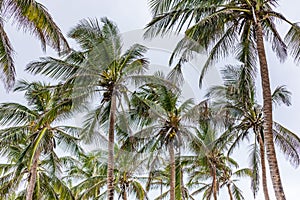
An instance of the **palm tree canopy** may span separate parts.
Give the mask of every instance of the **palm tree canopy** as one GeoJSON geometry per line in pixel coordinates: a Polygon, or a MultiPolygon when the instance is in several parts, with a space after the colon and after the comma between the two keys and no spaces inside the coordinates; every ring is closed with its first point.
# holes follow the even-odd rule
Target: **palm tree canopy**
{"type": "MultiPolygon", "coordinates": [[[[208,51],[208,58],[203,68],[200,78],[200,85],[204,75],[209,67],[221,59],[231,54],[234,56],[252,71],[256,71],[257,59],[255,25],[258,20],[261,22],[265,39],[271,43],[272,49],[281,61],[284,61],[287,56],[287,50],[290,51],[296,62],[298,62],[300,57],[300,28],[296,23],[292,23],[281,14],[275,11],[278,4],[276,0],[267,1],[237,0],[239,1],[227,0],[217,1],[213,0],[195,1],[186,0],[182,1],[175,1],[165,0],[161,1],[155,0],[149,0],[153,15],[153,19],[147,26],[145,37],[153,37],[159,34],[163,35],[173,30],[179,33],[181,30],[186,29],[185,34],[186,37],[180,42],[175,50],[175,54],[185,54],[191,52],[183,50],[188,49],[196,51],[208,51]],[[277,29],[275,21],[285,22],[292,27],[283,40],[277,29]],[[195,43],[201,46],[195,49],[195,43]]],[[[186,55],[182,57],[188,58],[186,55]]]]}

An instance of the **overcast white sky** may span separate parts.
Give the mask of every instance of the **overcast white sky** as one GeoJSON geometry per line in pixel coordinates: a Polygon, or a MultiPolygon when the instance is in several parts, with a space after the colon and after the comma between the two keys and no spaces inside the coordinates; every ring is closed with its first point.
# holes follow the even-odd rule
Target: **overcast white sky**
{"type": "MultiPolygon", "coordinates": [[[[42,2],[48,9],[57,23],[65,34],[83,18],[98,18],[106,16],[116,22],[122,32],[127,32],[143,28],[146,24],[151,19],[146,0],[115,0],[107,1],[91,0],[87,1],[79,0],[68,1],[56,0],[43,0],[38,2],[42,2]]],[[[299,117],[300,109],[300,91],[299,87],[300,83],[300,67],[295,65],[292,60],[288,60],[284,63],[279,63],[273,53],[269,53],[268,58],[270,69],[271,82],[273,90],[277,85],[286,85],[292,93],[292,100],[293,106],[286,108],[287,107],[276,108],[274,116],[276,120],[290,129],[300,135],[299,117]]],[[[34,79],[23,71],[23,70],[29,62],[37,59],[42,56],[51,55],[55,55],[51,49],[45,54],[41,52],[39,42],[31,36],[16,31],[10,25],[6,25],[6,29],[9,33],[10,38],[16,51],[15,59],[18,78],[34,79]]],[[[300,170],[290,166],[283,157],[278,154],[281,174],[287,199],[294,200],[299,199],[300,177],[300,170]]],[[[295,22],[300,21],[299,9],[300,5],[300,1],[292,0],[281,0],[279,9],[290,19],[295,22]]],[[[22,96],[15,94],[8,94],[4,92],[2,84],[0,82],[0,102],[9,101],[22,101],[22,96]]],[[[247,200],[253,199],[253,197],[248,189],[250,185],[250,181],[245,181],[243,188],[246,188],[244,193],[247,200]]],[[[280,28],[283,34],[287,32],[288,27],[283,24],[280,28]]],[[[262,190],[261,188],[257,199],[263,199],[262,190]]],[[[240,151],[244,154],[245,162],[247,162],[247,151],[240,151]]],[[[71,46],[74,44],[71,40],[70,42],[71,46]]],[[[274,194],[271,199],[275,199],[274,194]]],[[[271,186],[270,180],[268,185],[271,186]]]]}

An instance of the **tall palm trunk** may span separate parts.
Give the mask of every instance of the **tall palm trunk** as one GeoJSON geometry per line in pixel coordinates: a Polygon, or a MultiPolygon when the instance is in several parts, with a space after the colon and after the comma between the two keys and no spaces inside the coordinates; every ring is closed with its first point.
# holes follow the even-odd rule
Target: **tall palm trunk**
{"type": "Polygon", "coordinates": [[[33,156],[33,161],[32,165],[30,169],[30,176],[27,188],[26,195],[26,200],[31,200],[33,199],[33,195],[35,187],[37,177],[37,173],[38,163],[40,155],[40,150],[37,150],[35,153],[34,158],[33,156]]]}
{"type": "Polygon", "coordinates": [[[175,180],[176,182],[175,177],[176,177],[175,172],[176,172],[175,165],[175,159],[174,150],[174,146],[172,141],[170,141],[169,146],[170,162],[170,168],[171,172],[170,177],[170,200],[175,200],[175,180]]]}
{"type": "Polygon", "coordinates": [[[108,162],[107,181],[107,186],[108,196],[108,200],[114,200],[114,130],[116,118],[116,96],[115,92],[112,93],[111,102],[110,112],[109,121],[109,125],[108,144],[108,162]]]}
{"type": "Polygon", "coordinates": [[[256,37],[257,49],[259,58],[261,78],[263,94],[263,100],[264,122],[264,134],[266,149],[267,157],[269,165],[271,177],[275,194],[277,200],[286,200],[282,185],[279,171],[273,139],[272,126],[273,119],[272,118],[272,101],[270,85],[268,68],[265,50],[264,46],[263,35],[262,27],[258,17],[257,19],[258,21],[256,24],[256,37]]]}
{"type": "Polygon", "coordinates": [[[265,200],[270,200],[268,191],[267,182],[266,168],[265,161],[265,150],[263,139],[262,140],[262,136],[259,132],[257,133],[256,133],[258,137],[260,148],[261,167],[262,179],[263,190],[264,194],[265,200]]]}

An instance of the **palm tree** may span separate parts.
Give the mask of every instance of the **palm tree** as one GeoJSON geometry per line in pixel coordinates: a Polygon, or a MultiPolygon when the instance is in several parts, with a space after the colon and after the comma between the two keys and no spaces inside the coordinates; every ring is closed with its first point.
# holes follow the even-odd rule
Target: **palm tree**
{"type": "MultiPolygon", "coordinates": [[[[267,156],[276,197],[278,200],[285,199],[285,196],[282,185],[273,141],[272,124],[272,101],[267,61],[266,56],[264,38],[271,42],[273,50],[282,62],[287,57],[287,48],[298,63],[300,56],[300,29],[298,25],[291,22],[282,15],[274,10],[278,4],[276,0],[265,1],[259,0],[240,0],[236,1],[230,0],[214,1],[216,0],[192,1],[186,0],[182,1],[174,0],[165,0],[161,1],[155,0],[150,0],[150,5],[154,16],[152,20],[148,25],[146,35],[152,37],[158,34],[165,34],[174,29],[179,33],[184,27],[188,27],[185,33],[186,37],[183,41],[179,43],[177,50],[188,48],[199,51],[207,50],[209,53],[208,59],[203,68],[200,78],[201,81],[209,66],[210,66],[221,58],[232,54],[247,67],[251,70],[255,70],[257,59],[259,59],[261,80],[263,92],[264,126],[264,133],[267,156]],[[291,28],[287,34],[284,41],[277,30],[275,22],[276,20],[287,23],[291,28]],[[195,47],[195,43],[199,44],[202,49],[195,47]]],[[[189,54],[189,50],[182,53],[189,54]]]]}
{"type": "Polygon", "coordinates": [[[141,78],[139,74],[146,69],[148,62],[143,56],[146,51],[145,47],[137,44],[133,45],[123,54],[121,36],[116,25],[106,18],[102,18],[101,21],[103,25],[101,26],[98,20],[83,20],[75,27],[70,31],[69,36],[77,41],[81,48],[79,52],[74,51],[69,54],[62,60],[51,58],[45,58],[41,60],[43,61],[30,63],[26,69],[32,72],[45,74],[55,78],[61,79],[65,81],[67,86],[71,84],[74,97],[91,97],[97,95],[102,96],[97,108],[94,112],[94,115],[90,114],[84,129],[90,133],[100,132],[97,129],[108,121],[108,138],[109,142],[108,147],[109,151],[108,158],[107,182],[108,192],[108,199],[113,200],[114,194],[114,187],[113,183],[114,177],[114,137],[116,117],[116,113],[118,108],[117,103],[122,103],[122,95],[127,96],[128,89],[126,85],[132,80],[136,80],[141,78]]]}
{"type": "Polygon", "coordinates": [[[73,104],[70,98],[70,94],[62,86],[53,87],[37,82],[29,83],[25,81],[20,81],[18,85],[16,86],[15,91],[25,91],[25,98],[28,102],[28,106],[17,103],[2,103],[0,106],[0,124],[9,127],[1,130],[1,139],[0,146],[4,149],[11,147],[8,145],[12,144],[16,145],[24,140],[25,140],[23,151],[20,155],[19,162],[20,162],[27,157],[26,164],[29,175],[29,177],[26,194],[26,200],[31,200],[33,197],[38,177],[39,176],[38,171],[41,156],[56,155],[54,152],[56,145],[63,147],[71,152],[77,152],[80,148],[77,144],[77,139],[76,134],[79,134],[79,129],[75,127],[65,126],[59,126],[54,124],[71,116],[73,104]]]}
{"type": "Polygon", "coordinates": [[[244,199],[241,190],[237,186],[235,182],[237,182],[236,178],[245,177],[251,177],[252,175],[251,170],[247,168],[243,169],[240,169],[235,172],[233,172],[232,168],[238,168],[238,164],[231,158],[225,155],[224,155],[227,145],[225,140],[220,136],[218,137],[216,125],[213,125],[211,121],[207,119],[207,121],[200,122],[200,127],[197,134],[197,139],[193,140],[191,144],[191,149],[194,154],[193,156],[187,156],[183,157],[183,160],[188,163],[187,166],[187,170],[189,173],[189,180],[188,187],[202,186],[195,191],[191,194],[196,195],[203,192],[203,199],[210,199],[213,197],[214,200],[216,200],[220,189],[224,186],[226,186],[231,200],[236,199],[244,199]]]}
{"type": "MultiPolygon", "coordinates": [[[[107,151],[103,150],[97,150],[87,153],[81,153],[79,160],[79,164],[75,162],[68,172],[67,179],[74,179],[74,181],[79,182],[71,189],[74,191],[75,199],[80,199],[84,200],[93,198],[94,199],[104,198],[109,193],[105,188],[107,181],[107,176],[106,176],[108,167],[105,161],[107,157],[107,151]]],[[[115,190],[123,200],[127,200],[129,196],[132,198],[139,200],[143,200],[148,199],[147,194],[142,185],[141,182],[145,178],[138,175],[143,171],[142,165],[145,159],[140,156],[140,154],[124,151],[115,144],[116,159],[114,175],[114,184],[115,190]]]]}
{"type": "MultiPolygon", "coordinates": [[[[167,191],[164,191],[164,188],[169,188],[170,184],[170,165],[163,163],[165,167],[161,169],[150,171],[147,182],[146,187],[147,191],[151,190],[152,189],[159,189],[160,191],[160,195],[159,195],[154,199],[159,200],[163,199],[167,196],[170,195],[170,189],[167,189],[167,191]]],[[[175,175],[176,173],[175,182],[175,199],[181,200],[180,199],[184,200],[193,199],[186,186],[183,179],[184,179],[183,175],[185,167],[181,162],[181,156],[177,155],[176,157],[175,164],[175,175]]]]}
{"type": "Polygon", "coordinates": [[[145,151],[150,150],[150,171],[155,170],[154,168],[158,161],[159,155],[163,155],[165,147],[169,151],[170,181],[170,199],[175,200],[176,176],[176,171],[175,148],[179,149],[184,147],[184,141],[190,141],[193,137],[193,133],[191,130],[193,127],[192,123],[193,119],[199,115],[199,105],[193,106],[193,100],[189,99],[180,104],[180,93],[177,88],[172,90],[164,85],[156,84],[146,84],[134,93],[131,114],[137,117],[138,124],[145,125],[149,125],[138,131],[134,136],[141,147],[140,151],[144,152],[145,151]]]}
{"type": "MultiPolygon", "coordinates": [[[[3,199],[26,199],[26,190],[24,190],[24,183],[30,174],[30,170],[28,170],[28,167],[30,156],[23,156],[25,144],[21,144],[15,145],[11,145],[2,153],[6,155],[8,162],[4,164],[0,164],[0,174],[1,190],[0,197],[3,199]]],[[[62,168],[67,167],[66,162],[69,158],[65,157],[58,157],[53,150],[47,157],[40,159],[37,169],[37,176],[35,186],[35,192],[32,199],[43,199],[47,200],[56,199],[60,199],[73,200],[74,198],[72,193],[69,187],[60,179],[61,173],[62,168]]],[[[24,137],[24,142],[26,142],[24,137]]]]}
{"type": "Polygon", "coordinates": [[[41,41],[42,48],[45,52],[47,44],[59,52],[67,51],[69,47],[66,40],[61,32],[61,31],[43,5],[39,3],[34,0],[27,1],[23,0],[19,1],[13,0],[2,0],[0,3],[0,70],[0,77],[4,84],[6,89],[11,89],[14,84],[15,80],[15,69],[13,56],[14,52],[13,48],[6,33],[4,28],[5,22],[12,18],[12,22],[17,25],[18,29],[22,29],[24,32],[28,32],[34,35],[41,41]]]}
{"type": "MultiPolygon", "coordinates": [[[[249,133],[254,133],[255,140],[254,141],[253,150],[251,158],[253,171],[252,188],[255,196],[259,188],[259,163],[261,166],[262,180],[265,199],[270,199],[268,193],[266,172],[265,159],[265,152],[263,123],[264,119],[261,106],[256,101],[254,81],[248,73],[245,68],[241,67],[227,66],[222,72],[223,74],[224,86],[220,86],[212,87],[209,92],[208,95],[214,103],[217,109],[235,118],[234,124],[232,125],[231,130],[224,134],[224,138],[230,138],[232,145],[229,150],[229,154],[239,145],[242,140],[249,137],[249,133]]],[[[300,162],[300,156],[298,150],[300,146],[300,140],[298,136],[276,122],[273,122],[273,133],[274,141],[294,166],[299,166],[300,162]]],[[[291,104],[290,99],[290,92],[283,86],[281,86],[276,88],[272,95],[272,98],[274,105],[283,103],[289,106],[291,104]]]]}

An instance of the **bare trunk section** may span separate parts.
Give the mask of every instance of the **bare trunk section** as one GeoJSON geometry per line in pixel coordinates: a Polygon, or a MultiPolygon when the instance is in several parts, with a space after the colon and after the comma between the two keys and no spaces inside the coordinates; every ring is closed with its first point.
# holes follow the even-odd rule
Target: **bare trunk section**
{"type": "Polygon", "coordinates": [[[214,200],[217,200],[217,181],[216,168],[217,167],[213,166],[212,171],[213,180],[212,187],[214,200]]]}
{"type": "Polygon", "coordinates": [[[257,49],[259,58],[261,78],[263,94],[263,100],[264,122],[264,134],[265,142],[267,157],[269,165],[271,177],[272,182],[275,194],[277,200],[286,200],[285,196],[281,181],[280,174],[277,161],[276,154],[274,146],[272,128],[272,124],[273,120],[272,115],[272,101],[270,85],[268,68],[265,51],[263,37],[263,32],[261,24],[258,17],[257,19],[258,21],[256,25],[256,37],[257,49]]]}
{"type": "Polygon", "coordinates": [[[160,185],[161,183],[160,188],[160,200],[162,200],[163,188],[163,182],[161,178],[160,181],[160,185]]]}
{"type": "Polygon", "coordinates": [[[181,161],[181,152],[180,147],[178,153],[176,153],[175,164],[175,182],[175,196],[176,200],[180,200],[185,199],[185,196],[183,188],[183,175],[181,161]]]}
{"type": "Polygon", "coordinates": [[[268,191],[267,182],[266,166],[265,161],[265,149],[263,140],[261,135],[259,132],[255,134],[258,134],[259,143],[260,147],[261,166],[262,180],[263,189],[265,200],[270,200],[268,191]]]}
{"type": "Polygon", "coordinates": [[[126,189],[125,189],[122,194],[122,196],[123,200],[127,200],[127,194],[126,189]]]}
{"type": "Polygon", "coordinates": [[[227,184],[227,187],[230,198],[230,200],[234,200],[233,197],[232,192],[230,186],[230,184],[227,184]]]}
{"type": "Polygon", "coordinates": [[[108,162],[107,181],[107,186],[108,196],[108,200],[114,200],[114,132],[116,117],[116,95],[114,91],[111,98],[111,103],[109,121],[109,125],[108,144],[108,162]]]}
{"type": "Polygon", "coordinates": [[[170,167],[171,171],[170,178],[170,200],[175,200],[175,176],[176,178],[175,172],[176,168],[175,170],[175,161],[174,146],[172,142],[173,141],[170,141],[169,146],[170,162],[170,167]]]}
{"type": "Polygon", "coordinates": [[[26,195],[26,200],[32,200],[33,198],[34,191],[37,177],[37,171],[39,158],[40,154],[40,150],[37,150],[34,156],[32,165],[30,169],[30,176],[27,188],[26,195]]]}

